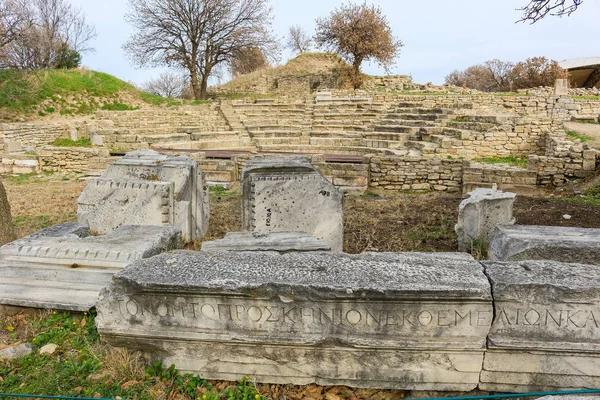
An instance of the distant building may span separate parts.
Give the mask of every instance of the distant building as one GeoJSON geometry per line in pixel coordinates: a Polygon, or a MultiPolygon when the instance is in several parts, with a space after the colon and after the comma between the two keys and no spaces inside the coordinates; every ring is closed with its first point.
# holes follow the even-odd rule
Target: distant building
{"type": "Polygon", "coordinates": [[[593,88],[592,87],[600,88],[600,57],[590,57],[588,58],[581,58],[566,60],[559,62],[559,65],[563,68],[569,70],[569,81],[571,87],[593,88]]]}

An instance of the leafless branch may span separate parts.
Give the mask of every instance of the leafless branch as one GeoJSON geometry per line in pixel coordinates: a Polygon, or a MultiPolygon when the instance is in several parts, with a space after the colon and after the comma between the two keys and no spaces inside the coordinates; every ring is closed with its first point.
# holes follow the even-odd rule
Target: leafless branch
{"type": "Polygon", "coordinates": [[[523,12],[523,17],[518,22],[524,22],[528,21],[532,24],[538,21],[548,15],[553,16],[558,16],[560,17],[564,15],[570,16],[583,2],[583,0],[530,0],[527,6],[518,10],[523,12]]]}

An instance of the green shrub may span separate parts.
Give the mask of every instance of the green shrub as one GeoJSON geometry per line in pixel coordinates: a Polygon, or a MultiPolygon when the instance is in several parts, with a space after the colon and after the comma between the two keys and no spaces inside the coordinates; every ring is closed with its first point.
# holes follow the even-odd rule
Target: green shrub
{"type": "Polygon", "coordinates": [[[102,110],[115,111],[130,111],[139,109],[139,107],[136,107],[121,103],[117,102],[112,102],[114,103],[105,103],[101,108],[102,110]]]}
{"type": "Polygon", "coordinates": [[[73,140],[69,138],[58,138],[50,144],[53,146],[60,147],[92,147],[92,145],[90,139],[86,138],[80,138],[76,140],[73,140]]]}

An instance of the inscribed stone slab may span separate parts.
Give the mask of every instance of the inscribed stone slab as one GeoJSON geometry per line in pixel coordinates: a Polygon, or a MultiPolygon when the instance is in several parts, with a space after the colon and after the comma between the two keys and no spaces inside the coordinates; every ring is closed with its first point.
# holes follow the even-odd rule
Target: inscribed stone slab
{"type": "Polygon", "coordinates": [[[368,387],[439,390],[471,390],[478,384],[486,338],[492,318],[490,289],[480,264],[467,255],[448,254],[390,253],[351,255],[327,252],[280,253],[270,252],[186,252],[178,251],[133,263],[115,277],[110,287],[103,291],[97,306],[99,331],[110,344],[144,350],[150,357],[211,379],[235,379],[248,374],[263,382],[305,384],[312,382],[368,387]]]}
{"type": "Polygon", "coordinates": [[[518,262],[484,262],[487,277],[489,277],[494,295],[494,322],[490,331],[480,386],[481,390],[507,391],[511,392],[600,387],[600,267],[593,265],[560,263],[555,261],[522,261],[518,262]]]}
{"type": "Polygon", "coordinates": [[[304,158],[255,158],[248,162],[242,171],[243,221],[245,230],[261,232],[280,231],[301,231],[309,233],[330,244],[333,251],[343,251],[343,194],[304,158]]]}
{"type": "Polygon", "coordinates": [[[498,226],[491,242],[488,255],[491,260],[504,261],[539,260],[550,260],[575,263],[600,264],[600,229],[595,229],[571,227],[532,226],[515,225],[511,226],[498,226]]]}

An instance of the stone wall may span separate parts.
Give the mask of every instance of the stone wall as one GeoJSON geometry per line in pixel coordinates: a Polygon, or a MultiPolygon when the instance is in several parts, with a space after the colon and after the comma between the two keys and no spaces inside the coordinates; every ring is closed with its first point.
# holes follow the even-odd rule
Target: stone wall
{"type": "Polygon", "coordinates": [[[371,157],[370,162],[370,187],[392,190],[419,190],[456,191],[460,190],[464,166],[468,163],[467,161],[416,157],[406,157],[388,156],[386,157],[371,157]]]}
{"type": "Polygon", "coordinates": [[[61,137],[70,137],[74,138],[83,137],[89,137],[90,130],[93,130],[97,122],[80,119],[78,120],[72,120],[56,122],[41,121],[21,123],[0,123],[0,150],[4,150],[4,142],[11,142],[20,141],[23,146],[32,146],[37,147],[48,144],[61,137]]]}
{"type": "Polygon", "coordinates": [[[111,158],[109,151],[105,148],[62,147],[46,146],[36,151],[41,161],[41,168],[48,171],[59,171],[77,173],[91,173],[95,171],[104,171],[115,158],[111,158]]]}

